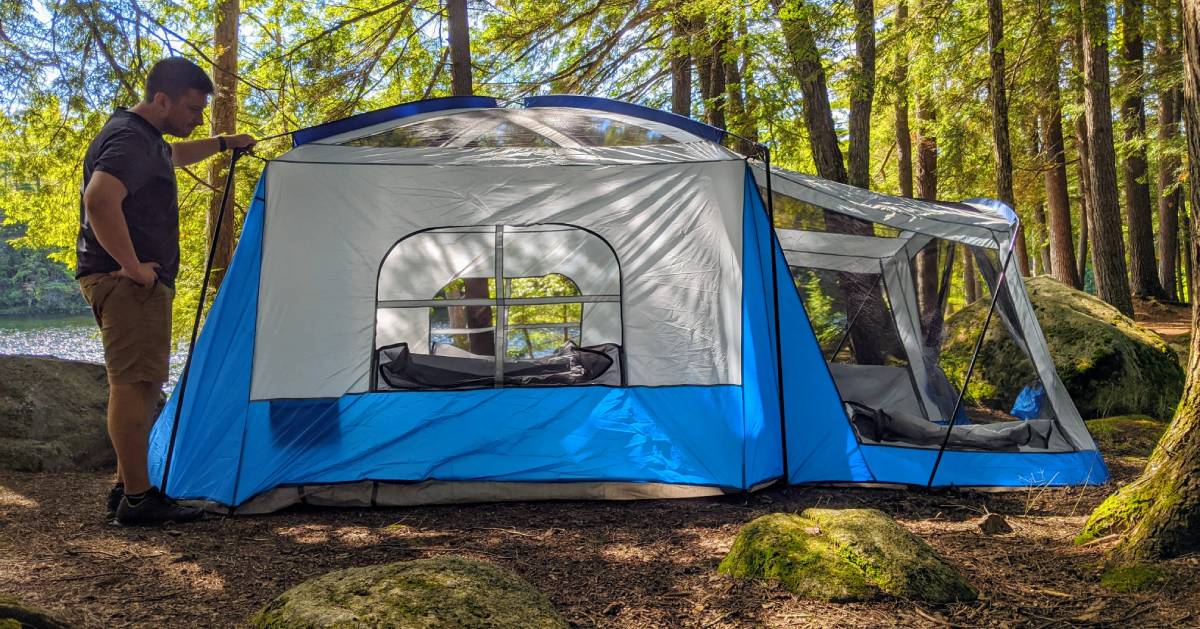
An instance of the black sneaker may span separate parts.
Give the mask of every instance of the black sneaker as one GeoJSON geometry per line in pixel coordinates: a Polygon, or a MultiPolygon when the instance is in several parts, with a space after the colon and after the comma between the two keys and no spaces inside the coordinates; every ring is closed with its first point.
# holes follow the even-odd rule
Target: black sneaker
{"type": "Polygon", "coordinates": [[[170,522],[177,523],[193,521],[202,518],[204,513],[202,508],[183,506],[164,494],[158,488],[152,487],[134,504],[130,504],[129,496],[125,495],[122,499],[116,512],[116,519],[119,524],[126,525],[157,525],[170,522]]]}
{"type": "Polygon", "coordinates": [[[112,521],[116,516],[117,510],[124,496],[124,487],[123,483],[117,483],[108,491],[106,506],[106,519],[112,521]]]}

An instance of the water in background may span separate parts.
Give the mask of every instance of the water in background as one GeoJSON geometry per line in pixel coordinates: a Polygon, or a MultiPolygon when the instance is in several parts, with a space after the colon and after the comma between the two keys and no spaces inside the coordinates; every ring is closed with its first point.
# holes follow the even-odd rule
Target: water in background
{"type": "MultiPolygon", "coordinates": [[[[28,355],[47,356],[103,364],[103,350],[97,325],[90,315],[66,317],[14,318],[0,317],[0,355],[28,355]]],[[[171,357],[168,391],[178,377],[186,357],[186,342],[171,357]]]]}

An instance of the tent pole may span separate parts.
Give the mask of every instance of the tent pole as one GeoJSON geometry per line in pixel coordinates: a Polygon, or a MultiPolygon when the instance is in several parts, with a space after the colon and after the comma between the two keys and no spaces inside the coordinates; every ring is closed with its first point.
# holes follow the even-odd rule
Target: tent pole
{"type": "Polygon", "coordinates": [[[771,261],[771,269],[775,334],[775,352],[777,375],[778,404],[780,416],[780,432],[784,485],[788,485],[790,474],[787,446],[785,402],[782,357],[781,326],[779,308],[779,294],[777,260],[775,253],[776,234],[775,230],[770,155],[769,149],[764,143],[758,146],[762,153],[766,176],[767,197],[766,202],[769,221],[769,253],[771,261]]]}
{"type": "Polygon", "coordinates": [[[927,483],[927,489],[931,488],[956,422],[957,414],[961,407],[980,351],[987,331],[995,311],[1001,291],[1006,289],[1007,269],[1013,257],[1016,229],[1015,225],[1000,274],[995,286],[992,290],[992,296],[984,323],[976,341],[964,380],[948,423],[944,438],[941,444],[927,483]]]}
{"type": "Polygon", "coordinates": [[[231,155],[217,219],[213,232],[212,241],[206,263],[203,281],[185,363],[176,387],[177,393],[172,425],[160,489],[167,494],[167,485],[183,404],[185,390],[197,338],[216,250],[219,240],[221,227],[232,187],[236,163],[242,155],[250,151],[246,148],[234,148],[231,155]]]}

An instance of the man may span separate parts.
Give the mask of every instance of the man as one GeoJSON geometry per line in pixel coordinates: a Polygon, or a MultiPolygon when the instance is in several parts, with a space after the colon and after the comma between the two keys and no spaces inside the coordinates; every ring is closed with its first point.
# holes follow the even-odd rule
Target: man
{"type": "Polygon", "coordinates": [[[217,137],[167,144],[162,135],[186,137],[202,123],[213,84],[203,69],[183,58],[167,58],[155,64],[147,77],[144,100],[127,110],[117,109],[90,145],[84,159],[79,236],[77,240],[77,279],[101,329],[110,389],[106,425],[118,459],[117,482],[108,497],[109,512],[120,524],[141,525],[196,520],[203,510],[179,505],[151,484],[147,469],[148,439],[153,420],[151,416],[167,377],[171,342],[171,307],[179,264],[179,213],[174,168],[200,161],[220,151],[253,146],[256,140],[247,135],[217,137]]]}

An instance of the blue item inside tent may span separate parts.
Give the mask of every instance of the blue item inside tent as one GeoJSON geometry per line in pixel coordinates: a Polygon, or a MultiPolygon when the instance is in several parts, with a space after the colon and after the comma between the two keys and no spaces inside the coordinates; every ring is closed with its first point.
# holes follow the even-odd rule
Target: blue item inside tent
{"type": "Polygon", "coordinates": [[[1012,416],[1027,420],[1041,417],[1046,400],[1046,391],[1040,382],[1034,382],[1024,387],[1017,397],[1010,412],[1012,416]]]}

